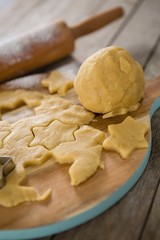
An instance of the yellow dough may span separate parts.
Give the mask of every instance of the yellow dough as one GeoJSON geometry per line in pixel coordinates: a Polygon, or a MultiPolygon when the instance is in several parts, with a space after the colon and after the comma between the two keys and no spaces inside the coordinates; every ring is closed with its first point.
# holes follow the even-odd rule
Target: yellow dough
{"type": "Polygon", "coordinates": [[[103,143],[103,148],[108,151],[114,151],[118,152],[121,156],[123,158],[128,158],[132,151],[136,149],[147,148],[148,144],[144,136],[149,130],[149,126],[148,124],[139,122],[135,120],[131,117],[129,115],[122,123],[118,124],[112,124],[108,126],[108,131],[110,135],[103,143]]]}
{"type": "Polygon", "coordinates": [[[4,147],[3,146],[3,140],[11,133],[8,131],[3,131],[5,132],[0,132],[0,148],[4,147]]]}
{"type": "Polygon", "coordinates": [[[87,126],[82,126],[81,128],[74,133],[75,139],[75,141],[71,142],[62,143],[52,150],[52,152],[57,161],[58,162],[62,164],[63,163],[73,163],[69,170],[69,172],[71,179],[71,184],[73,185],[77,185],[83,182],[95,173],[97,169],[100,165],[101,163],[100,159],[101,157],[102,143],[105,137],[104,133],[91,127],[87,126]]]}
{"type": "Polygon", "coordinates": [[[34,146],[41,145],[50,150],[54,148],[58,145],[63,142],[73,141],[74,139],[73,132],[79,127],[77,126],[69,125],[62,123],[57,120],[55,120],[50,124],[45,127],[34,127],[32,131],[33,131],[35,137],[31,143],[30,142],[30,146],[34,146]]]}
{"type": "MultiPolygon", "coordinates": [[[[77,130],[81,125],[86,124],[93,120],[94,114],[89,112],[82,107],[73,104],[69,101],[61,98],[49,96],[40,95],[35,92],[22,90],[18,90],[14,91],[5,91],[0,93],[0,99],[4,98],[0,105],[1,109],[11,108],[12,109],[18,106],[23,102],[29,106],[36,106],[33,111],[36,115],[21,119],[13,124],[6,121],[0,121],[0,156],[11,156],[16,165],[16,169],[6,177],[6,185],[0,191],[0,206],[11,207],[26,201],[40,201],[46,199],[50,194],[50,189],[41,195],[31,186],[23,186],[22,184],[26,177],[26,173],[25,168],[42,164],[49,159],[53,158],[53,150],[64,143],[74,143],[77,136],[79,136],[83,129],[77,130]],[[5,103],[5,97],[8,102],[7,96],[8,92],[10,101],[9,106],[5,103]],[[13,97],[13,103],[12,100],[12,95],[13,97]]],[[[86,160],[85,164],[87,165],[92,158],[91,171],[87,173],[83,181],[95,172],[99,164],[102,147],[102,140],[99,140],[103,134],[99,131],[88,127],[90,132],[85,137],[91,137],[90,143],[83,144],[85,151],[88,145],[90,147],[87,151],[86,160]]],[[[74,183],[74,175],[77,170],[72,170],[70,167],[72,173],[70,173],[72,183],[76,185],[81,182],[74,183]]],[[[87,133],[87,126],[85,131],[87,133]]]]}
{"type": "Polygon", "coordinates": [[[3,146],[3,140],[9,135],[11,131],[11,127],[9,123],[5,121],[0,121],[0,148],[4,147],[3,146]]]}
{"type": "Polygon", "coordinates": [[[84,124],[87,124],[93,120],[94,116],[94,114],[86,110],[82,107],[77,105],[72,104],[70,101],[62,99],[63,98],[53,97],[46,97],[42,102],[40,106],[36,108],[35,109],[35,113],[38,114],[49,114],[50,117],[54,117],[54,119],[56,119],[64,123],[72,125],[76,125],[80,126],[84,124]]]}
{"type": "Polygon", "coordinates": [[[10,134],[3,140],[3,148],[0,149],[0,155],[4,156],[2,155],[14,156],[14,162],[19,165],[17,166],[24,167],[31,165],[37,165],[41,164],[48,159],[51,155],[44,147],[40,145],[35,147],[29,147],[30,142],[31,142],[34,137],[28,125],[25,124],[25,122],[21,121],[14,124],[12,125],[12,129],[10,134]]]}
{"type": "Polygon", "coordinates": [[[104,118],[110,117],[112,116],[125,114],[125,113],[136,110],[139,107],[140,101],[143,97],[144,93],[144,82],[143,71],[141,65],[133,59],[129,53],[124,49],[116,46],[112,46],[101,50],[95,53],[84,61],[79,70],[74,83],[74,87],[79,97],[80,101],[85,108],[93,112],[100,113],[104,114],[104,118]]]}
{"type": "Polygon", "coordinates": [[[51,191],[50,189],[46,191],[43,195],[39,195],[39,193],[32,187],[23,186],[21,185],[23,181],[25,178],[25,173],[23,169],[20,169],[16,168],[12,173],[8,175],[7,179],[7,183],[5,187],[0,190],[0,205],[6,207],[16,206],[17,205],[25,201],[40,201],[44,200],[50,196],[51,191]]]}
{"type": "Polygon", "coordinates": [[[73,81],[70,81],[72,80],[66,78],[63,74],[56,70],[54,71],[52,71],[48,77],[48,78],[42,80],[41,82],[42,86],[43,86],[48,88],[50,93],[53,94],[51,93],[56,93],[56,92],[61,96],[65,96],[67,91],[73,87],[73,81]]]}
{"type": "Polygon", "coordinates": [[[30,107],[34,107],[39,105],[40,104],[42,97],[43,99],[43,94],[39,93],[39,92],[20,89],[18,90],[12,90],[0,91],[0,110],[7,109],[13,109],[24,104],[28,105],[30,107]]]}

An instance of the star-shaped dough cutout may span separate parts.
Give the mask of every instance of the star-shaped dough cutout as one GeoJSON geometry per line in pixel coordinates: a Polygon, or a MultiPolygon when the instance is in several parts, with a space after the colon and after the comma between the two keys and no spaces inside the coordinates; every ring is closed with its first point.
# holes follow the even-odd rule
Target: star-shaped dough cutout
{"type": "Polygon", "coordinates": [[[73,87],[73,81],[67,78],[66,77],[66,76],[61,73],[60,72],[56,70],[56,71],[51,72],[51,73],[48,78],[42,80],[41,82],[42,86],[48,88],[49,91],[52,95],[52,93],[56,93],[56,92],[61,96],[65,96],[67,91],[73,87]]]}
{"type": "Polygon", "coordinates": [[[58,145],[63,142],[74,141],[75,139],[73,133],[77,130],[78,126],[69,125],[59,122],[61,121],[55,120],[48,126],[42,127],[34,127],[32,130],[34,134],[35,138],[33,140],[30,144],[30,146],[34,146],[41,145],[50,150],[54,148],[58,145]]]}
{"type": "Polygon", "coordinates": [[[115,151],[119,153],[122,158],[128,158],[129,156],[132,152],[133,151],[137,149],[147,148],[148,144],[145,138],[145,134],[149,131],[149,125],[144,123],[139,122],[135,120],[131,117],[129,115],[122,123],[118,124],[112,124],[108,126],[108,131],[110,135],[103,143],[103,148],[108,151],[115,151]]]}

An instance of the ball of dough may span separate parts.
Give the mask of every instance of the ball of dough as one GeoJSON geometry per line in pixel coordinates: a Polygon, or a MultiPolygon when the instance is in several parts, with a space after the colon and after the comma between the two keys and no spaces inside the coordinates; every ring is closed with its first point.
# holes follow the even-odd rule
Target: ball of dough
{"type": "Polygon", "coordinates": [[[81,104],[87,109],[91,111],[96,113],[100,113],[104,114],[104,118],[113,116],[117,115],[121,115],[126,113],[137,109],[139,105],[139,101],[143,98],[144,92],[144,81],[143,70],[140,64],[134,60],[130,54],[124,49],[116,46],[112,46],[101,50],[95,53],[85,60],[81,66],[76,77],[74,84],[75,89],[79,97],[81,104]]]}

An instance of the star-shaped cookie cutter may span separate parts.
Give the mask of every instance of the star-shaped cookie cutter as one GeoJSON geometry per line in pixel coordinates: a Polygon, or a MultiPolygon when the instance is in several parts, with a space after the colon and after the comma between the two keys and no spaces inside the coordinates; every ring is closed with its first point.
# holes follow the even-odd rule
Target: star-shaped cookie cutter
{"type": "Polygon", "coordinates": [[[13,161],[12,157],[8,156],[0,156],[0,165],[1,163],[0,170],[0,189],[4,187],[6,183],[6,176],[13,171],[15,167],[15,163],[13,161]]]}

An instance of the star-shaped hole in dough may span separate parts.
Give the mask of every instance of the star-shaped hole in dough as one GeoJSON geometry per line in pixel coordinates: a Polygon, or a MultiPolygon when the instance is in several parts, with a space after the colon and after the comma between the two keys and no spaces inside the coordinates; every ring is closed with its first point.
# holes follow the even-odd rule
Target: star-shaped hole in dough
{"type": "Polygon", "coordinates": [[[118,124],[112,124],[108,126],[108,131],[110,135],[103,143],[103,148],[108,151],[115,151],[119,153],[122,158],[128,158],[129,156],[132,152],[133,151],[137,149],[147,148],[148,144],[145,138],[146,133],[149,131],[149,125],[144,123],[139,122],[133,119],[133,118],[129,116],[122,123],[118,124]]]}
{"type": "Polygon", "coordinates": [[[6,132],[0,132],[0,148],[4,147],[3,146],[3,140],[11,133],[8,131],[4,131],[6,132]]]}
{"type": "Polygon", "coordinates": [[[12,156],[16,165],[16,168],[7,178],[6,184],[4,188],[0,190],[0,205],[7,207],[15,206],[26,201],[40,201],[46,199],[50,193],[50,189],[43,194],[39,194],[34,187],[27,186],[23,186],[23,181],[28,176],[25,168],[32,166],[39,166],[49,159],[54,161],[52,151],[60,145],[62,144],[73,143],[76,141],[75,136],[77,137],[77,143],[71,146],[76,147],[75,151],[78,151],[79,157],[75,158],[77,161],[70,167],[70,173],[72,184],[77,185],[81,182],[84,181],[95,172],[100,163],[100,159],[102,147],[102,140],[97,140],[102,137],[104,141],[104,133],[87,126],[83,130],[81,129],[78,135],[77,129],[82,125],[89,123],[94,118],[94,114],[86,110],[82,107],[74,104],[64,99],[51,96],[45,96],[29,91],[15,90],[17,91],[5,91],[2,97],[4,97],[4,101],[0,102],[0,108],[5,109],[11,109],[25,103],[29,106],[39,105],[35,110],[35,115],[25,118],[23,118],[14,123],[10,123],[6,121],[0,121],[0,155],[12,156]],[[8,107],[6,100],[9,92],[10,103],[8,107]],[[37,136],[41,137],[40,144],[37,136]],[[42,136],[39,135],[42,130],[42,136]],[[44,133],[47,136],[44,138],[44,133]],[[80,145],[82,142],[82,148],[80,145]]]}
{"type": "Polygon", "coordinates": [[[56,120],[52,122],[52,123],[45,127],[34,127],[32,130],[35,137],[31,143],[30,142],[30,146],[34,146],[41,145],[50,150],[54,148],[58,145],[63,142],[72,141],[76,140],[75,139],[73,135],[74,131],[78,130],[78,126],[75,126],[62,123],[60,121],[56,120]]]}
{"type": "Polygon", "coordinates": [[[5,132],[7,135],[4,139],[3,132],[0,135],[2,143],[2,148],[0,148],[0,155],[5,156],[13,156],[14,163],[16,164],[16,169],[6,177],[6,184],[4,188],[0,190],[0,205],[7,207],[15,206],[23,202],[28,201],[39,201],[44,200],[50,196],[51,190],[47,190],[43,195],[39,194],[34,187],[26,186],[21,186],[26,177],[25,169],[23,168],[30,166],[40,165],[51,157],[51,153],[46,149],[42,146],[30,147],[28,146],[32,139],[33,139],[33,135],[31,130],[29,126],[27,126],[25,121],[22,120],[12,125],[11,128],[8,123],[4,121],[4,126],[1,130],[6,130],[10,128],[11,132],[8,134],[5,132]]]}
{"type": "Polygon", "coordinates": [[[11,130],[11,126],[9,122],[5,121],[0,121],[0,148],[4,147],[3,146],[3,140],[10,134],[11,130]]]}
{"type": "Polygon", "coordinates": [[[48,78],[42,80],[41,82],[42,86],[48,88],[49,92],[52,94],[57,92],[60,96],[65,96],[68,90],[72,88],[73,86],[73,81],[67,78],[66,77],[66,76],[61,73],[60,72],[56,70],[57,71],[52,71],[48,77],[48,78]]]}
{"type": "Polygon", "coordinates": [[[11,133],[6,136],[3,140],[3,146],[0,150],[0,155],[5,156],[13,156],[14,158],[14,162],[20,167],[25,167],[37,165],[41,165],[44,162],[48,160],[51,155],[49,151],[41,145],[33,147],[29,147],[29,143],[33,140],[34,137],[31,130],[29,126],[26,125],[26,121],[19,121],[12,125],[11,133]]]}

